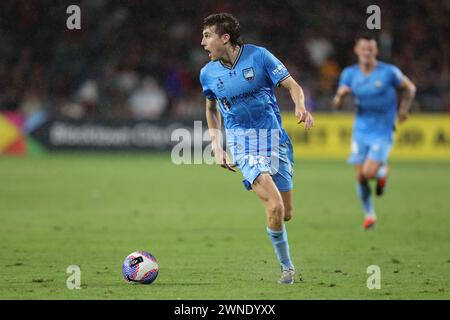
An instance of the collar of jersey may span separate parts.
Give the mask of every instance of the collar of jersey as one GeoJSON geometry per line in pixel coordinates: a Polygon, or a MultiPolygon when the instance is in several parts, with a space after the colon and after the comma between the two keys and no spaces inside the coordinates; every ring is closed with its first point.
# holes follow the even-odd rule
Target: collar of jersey
{"type": "Polygon", "coordinates": [[[234,69],[234,68],[237,64],[242,54],[244,48],[244,44],[242,44],[240,48],[240,50],[236,59],[234,63],[231,67],[226,65],[221,61],[223,60],[219,60],[220,64],[224,67],[228,69],[234,69]]]}

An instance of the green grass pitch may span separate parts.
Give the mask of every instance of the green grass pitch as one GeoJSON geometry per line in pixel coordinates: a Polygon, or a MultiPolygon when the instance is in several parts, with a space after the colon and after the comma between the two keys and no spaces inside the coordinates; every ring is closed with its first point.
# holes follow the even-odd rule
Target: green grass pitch
{"type": "Polygon", "coordinates": [[[292,257],[297,268],[302,270],[304,281],[287,287],[277,284],[279,269],[273,249],[265,231],[265,215],[262,205],[254,194],[243,189],[240,173],[232,173],[217,166],[199,165],[176,166],[171,163],[169,154],[150,155],[144,154],[80,154],[76,155],[50,155],[38,157],[0,157],[0,299],[419,299],[450,299],[450,293],[450,163],[392,162],[392,173],[386,194],[375,202],[379,220],[376,230],[364,231],[361,226],[363,217],[355,192],[353,168],[342,161],[297,161],[295,165],[295,199],[294,218],[287,225],[292,257]],[[154,254],[160,262],[160,274],[153,285],[130,285],[122,279],[121,266],[124,257],[136,250],[145,250],[154,254]],[[79,265],[81,269],[81,290],[69,290],[66,286],[68,265],[79,265]],[[369,265],[379,265],[381,272],[381,289],[369,290],[366,286],[369,265]]]}

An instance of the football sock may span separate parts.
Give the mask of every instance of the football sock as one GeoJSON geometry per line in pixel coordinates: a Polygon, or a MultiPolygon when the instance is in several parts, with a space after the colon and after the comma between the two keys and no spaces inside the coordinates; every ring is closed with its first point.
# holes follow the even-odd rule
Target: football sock
{"type": "Polygon", "coordinates": [[[374,208],[373,205],[371,197],[371,190],[368,182],[367,180],[363,182],[357,182],[357,194],[361,202],[366,216],[371,215],[375,216],[374,208]]]}
{"type": "Polygon", "coordinates": [[[378,170],[376,176],[377,180],[378,179],[385,177],[387,173],[387,167],[386,165],[382,165],[378,170]]]}
{"type": "Polygon", "coordinates": [[[283,269],[294,269],[290,256],[289,249],[289,245],[288,240],[287,233],[284,223],[281,231],[276,231],[272,230],[267,226],[267,232],[271,241],[278,259],[283,269]]]}

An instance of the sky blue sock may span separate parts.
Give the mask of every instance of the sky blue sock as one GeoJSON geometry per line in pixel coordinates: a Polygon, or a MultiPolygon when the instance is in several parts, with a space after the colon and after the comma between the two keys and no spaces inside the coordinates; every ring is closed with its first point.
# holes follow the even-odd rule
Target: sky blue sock
{"type": "Polygon", "coordinates": [[[362,204],[364,211],[365,215],[373,215],[375,214],[371,197],[371,192],[369,184],[367,181],[363,182],[364,183],[357,182],[356,186],[357,188],[357,194],[362,204]]]}
{"type": "Polygon", "coordinates": [[[274,248],[276,254],[281,265],[283,269],[294,269],[290,256],[289,249],[289,245],[287,236],[287,232],[284,223],[281,231],[274,231],[267,227],[267,232],[274,248]]]}

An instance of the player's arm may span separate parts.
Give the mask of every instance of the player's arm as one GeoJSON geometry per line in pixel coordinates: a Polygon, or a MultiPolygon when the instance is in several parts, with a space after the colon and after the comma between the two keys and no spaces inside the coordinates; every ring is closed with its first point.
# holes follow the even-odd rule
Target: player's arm
{"type": "Polygon", "coordinates": [[[311,114],[306,109],[304,101],[304,94],[302,89],[300,85],[289,75],[286,79],[280,82],[281,86],[289,90],[292,99],[295,105],[295,116],[297,117],[298,123],[305,122],[305,129],[309,129],[313,127],[314,123],[314,120],[311,114]]]}
{"type": "Polygon", "coordinates": [[[355,69],[347,67],[341,72],[339,82],[338,88],[335,96],[332,101],[332,108],[336,110],[342,108],[343,102],[346,96],[352,93],[351,86],[352,79],[354,71],[353,70],[355,69]]]}
{"type": "Polygon", "coordinates": [[[226,153],[222,147],[221,121],[221,117],[219,109],[217,107],[217,100],[211,100],[207,98],[206,101],[206,118],[209,132],[211,139],[211,144],[213,153],[217,163],[221,165],[222,167],[234,172],[236,171],[231,164],[228,158],[226,153]]]}
{"type": "Polygon", "coordinates": [[[332,105],[333,109],[338,109],[342,108],[344,98],[351,93],[351,88],[345,85],[343,85],[339,87],[334,98],[333,97],[332,105]]]}
{"type": "Polygon", "coordinates": [[[416,87],[414,83],[406,76],[403,76],[402,82],[400,83],[399,88],[402,92],[401,99],[398,112],[398,118],[400,123],[405,121],[408,117],[409,115],[409,111],[416,92],[416,87]]]}
{"type": "Polygon", "coordinates": [[[220,112],[217,107],[217,100],[212,100],[206,99],[206,118],[209,131],[212,143],[213,152],[220,144],[218,133],[220,131],[221,125],[221,117],[220,112]]]}

